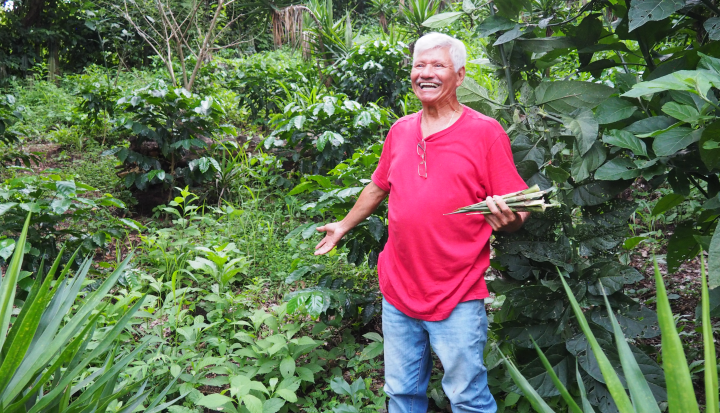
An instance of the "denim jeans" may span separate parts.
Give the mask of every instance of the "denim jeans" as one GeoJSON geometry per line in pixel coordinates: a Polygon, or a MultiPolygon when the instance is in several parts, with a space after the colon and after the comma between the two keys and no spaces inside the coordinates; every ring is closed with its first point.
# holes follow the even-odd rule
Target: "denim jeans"
{"type": "Polygon", "coordinates": [[[449,399],[454,413],[476,412],[493,413],[498,409],[496,403],[490,392],[487,381],[487,370],[483,363],[483,353],[487,338],[488,323],[483,300],[476,300],[460,303],[446,320],[438,321],[423,321],[406,316],[383,298],[382,323],[384,343],[385,377],[386,383],[384,389],[390,399],[388,413],[426,413],[428,405],[427,389],[431,373],[432,365],[430,350],[431,346],[442,363],[445,373],[442,380],[442,387],[449,399]]]}

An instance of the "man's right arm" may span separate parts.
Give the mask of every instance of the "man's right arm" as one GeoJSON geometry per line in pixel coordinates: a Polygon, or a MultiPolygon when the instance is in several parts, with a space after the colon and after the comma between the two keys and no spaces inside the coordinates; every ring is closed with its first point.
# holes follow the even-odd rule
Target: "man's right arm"
{"type": "Polygon", "coordinates": [[[317,228],[317,231],[326,233],[326,235],[315,248],[315,255],[322,255],[332,250],[344,235],[361,222],[372,214],[381,202],[390,194],[382,189],[372,181],[368,186],[364,188],[356,203],[345,218],[339,222],[330,223],[317,228]]]}

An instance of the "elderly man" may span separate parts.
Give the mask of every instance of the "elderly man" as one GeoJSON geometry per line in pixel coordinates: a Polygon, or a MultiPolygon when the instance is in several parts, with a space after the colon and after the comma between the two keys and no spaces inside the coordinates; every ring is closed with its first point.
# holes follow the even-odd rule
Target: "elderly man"
{"type": "Polygon", "coordinates": [[[489,390],[483,356],[488,324],[484,304],[488,294],[484,279],[490,256],[489,238],[493,230],[511,232],[520,228],[527,217],[527,213],[513,213],[498,196],[527,188],[514,166],[509,139],[498,122],[458,103],[456,92],[465,77],[466,49],[461,41],[440,33],[430,33],[419,39],[415,45],[411,75],[412,87],[423,106],[422,111],[399,119],[389,130],[377,169],[353,208],[344,219],[318,228],[327,235],[316,247],[316,254],[324,254],[331,250],[348,231],[370,215],[383,199],[389,195],[389,239],[378,261],[379,283],[384,297],[382,314],[386,382],[385,389],[390,398],[389,413],[427,412],[427,388],[432,368],[430,346],[444,366],[443,388],[451,403],[453,412],[496,412],[496,403],[489,390]],[[493,215],[443,215],[460,207],[479,202],[485,198],[493,215]]]}

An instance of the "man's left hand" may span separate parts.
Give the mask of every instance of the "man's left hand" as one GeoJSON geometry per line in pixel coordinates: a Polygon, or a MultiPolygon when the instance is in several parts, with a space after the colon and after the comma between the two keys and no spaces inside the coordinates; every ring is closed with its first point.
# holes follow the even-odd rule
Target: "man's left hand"
{"type": "Polygon", "coordinates": [[[492,214],[485,215],[485,219],[491,226],[493,231],[514,232],[521,228],[524,222],[530,214],[529,212],[513,212],[499,195],[494,197],[487,197],[486,202],[488,207],[492,214]]]}

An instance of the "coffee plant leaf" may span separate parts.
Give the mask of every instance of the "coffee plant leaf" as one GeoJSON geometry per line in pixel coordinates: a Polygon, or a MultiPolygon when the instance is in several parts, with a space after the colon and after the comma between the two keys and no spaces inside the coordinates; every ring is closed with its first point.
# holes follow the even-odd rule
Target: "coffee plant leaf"
{"type": "Polygon", "coordinates": [[[633,182],[629,180],[623,180],[621,181],[601,181],[591,182],[577,187],[572,190],[571,197],[572,201],[577,205],[582,206],[592,206],[601,204],[613,198],[630,185],[633,182]]]}
{"type": "Polygon", "coordinates": [[[535,90],[537,105],[544,105],[558,112],[562,113],[569,114],[579,108],[591,109],[597,106],[614,93],[614,89],[608,86],[596,83],[577,81],[555,81],[551,82],[542,82],[535,90]]]}
{"type": "Polygon", "coordinates": [[[595,171],[594,178],[603,181],[611,181],[632,179],[640,175],[640,172],[633,161],[628,158],[616,157],[603,165],[595,171]]]}
{"type": "Polygon", "coordinates": [[[516,23],[501,15],[493,15],[488,17],[484,20],[476,27],[475,32],[478,37],[486,37],[491,35],[499,31],[506,31],[514,28],[516,23]]]}
{"type": "Polygon", "coordinates": [[[655,137],[652,147],[657,156],[667,156],[672,155],[693,143],[699,141],[703,133],[703,129],[694,130],[687,127],[677,127],[661,134],[655,137]]]}
{"type": "Polygon", "coordinates": [[[698,145],[700,156],[703,162],[709,170],[720,169],[720,122],[717,121],[704,128],[698,145]]]}
{"type": "Polygon", "coordinates": [[[670,274],[678,271],[682,263],[694,257],[700,252],[701,248],[694,236],[699,234],[692,223],[684,223],[676,226],[675,230],[668,243],[667,250],[667,267],[670,274]]]}
{"type": "Polygon", "coordinates": [[[650,21],[657,21],[662,20],[670,16],[671,14],[685,6],[685,0],[644,0],[631,3],[628,11],[629,25],[629,32],[634,30],[650,21]]]}
{"type": "Polygon", "coordinates": [[[639,108],[627,100],[617,97],[611,97],[603,102],[596,108],[595,115],[599,124],[608,124],[620,121],[628,118],[634,114],[639,108]]]}
{"type": "Polygon", "coordinates": [[[565,339],[559,332],[561,323],[552,321],[550,322],[528,324],[524,322],[516,321],[509,321],[500,324],[500,329],[498,333],[501,338],[517,346],[528,349],[533,348],[532,339],[541,347],[547,347],[566,342],[565,339]]]}
{"type": "Polygon", "coordinates": [[[602,141],[607,144],[631,150],[634,155],[641,155],[646,157],[648,156],[647,151],[646,144],[641,140],[632,134],[632,133],[625,130],[610,130],[603,133],[602,141]]]}

